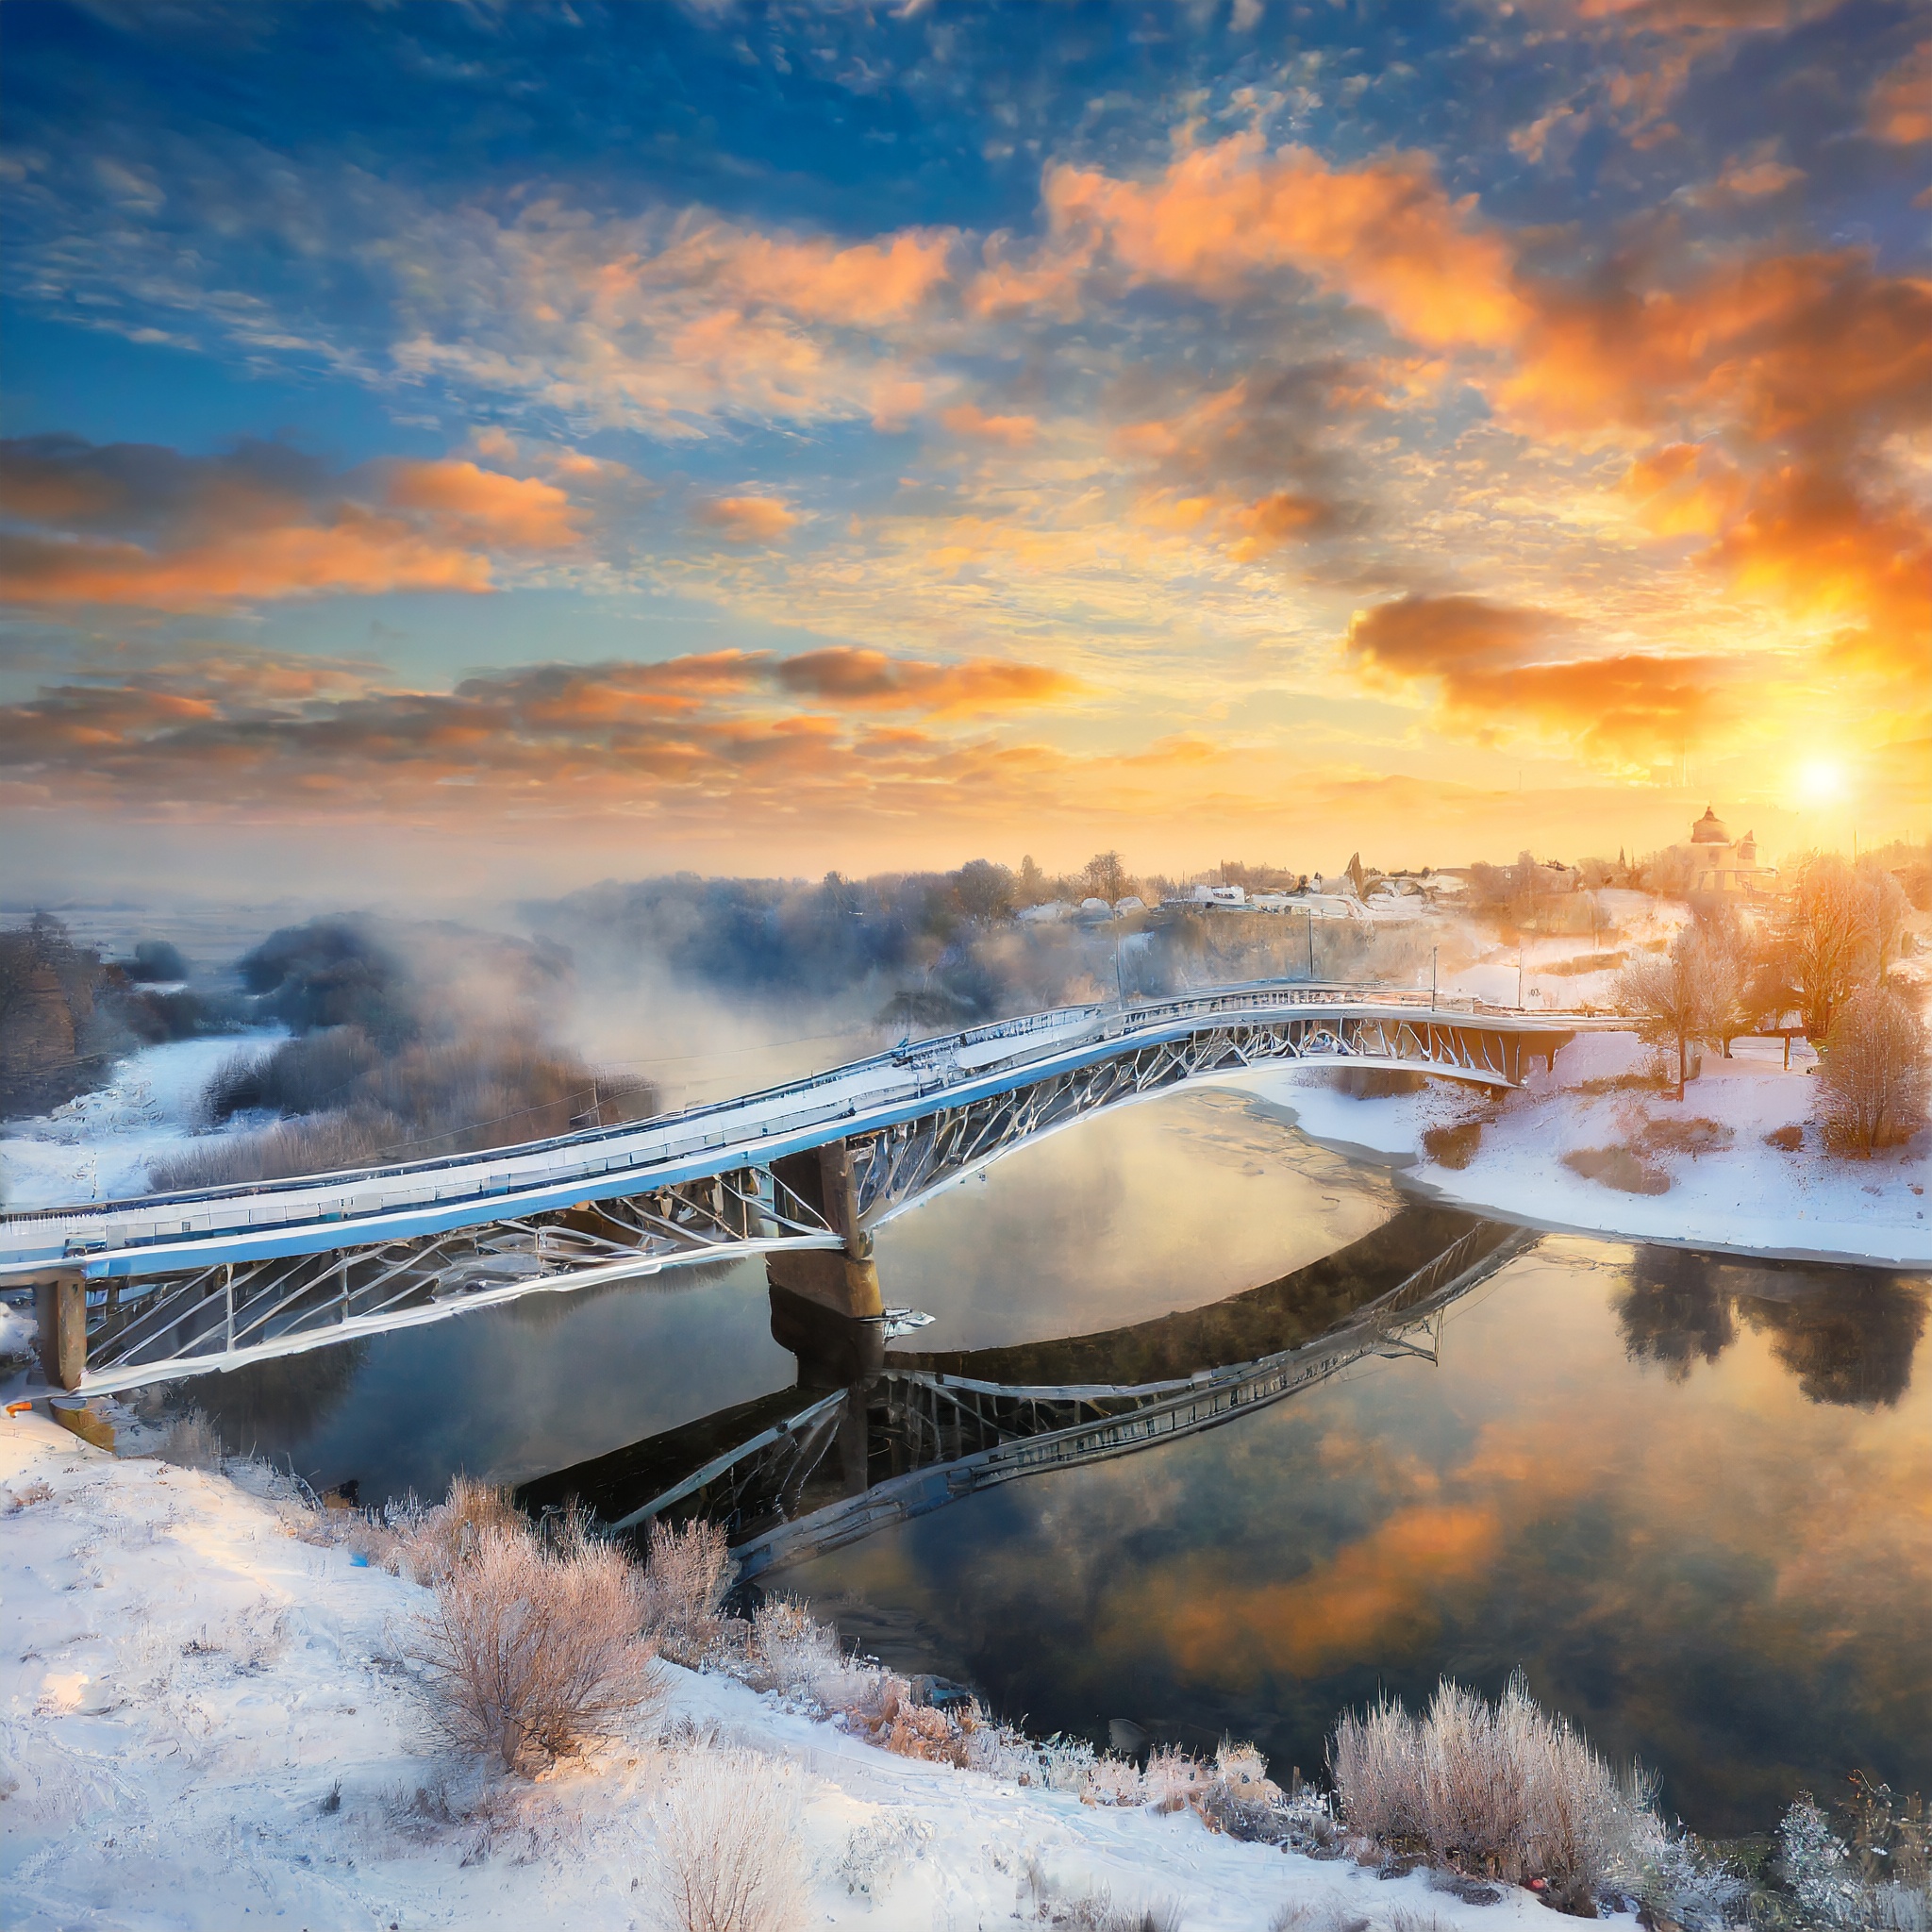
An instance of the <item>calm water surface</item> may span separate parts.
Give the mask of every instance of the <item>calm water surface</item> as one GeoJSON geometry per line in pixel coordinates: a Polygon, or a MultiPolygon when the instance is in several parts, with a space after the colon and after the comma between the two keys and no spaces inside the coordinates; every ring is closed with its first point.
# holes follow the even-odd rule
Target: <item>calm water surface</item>
{"type": "MultiPolygon", "coordinates": [[[[1932,1377],[1914,1372],[1932,1284],[1868,1272],[1757,1267],[1553,1237],[1445,1312],[1436,1360],[1378,1361],[1210,1434],[984,1493],[772,1579],[806,1596],[889,1662],[973,1681],[1008,1715],[1103,1739],[1115,1717],[1190,1743],[1252,1735],[1281,1766],[1317,1767],[1336,1709],[1388,1690],[1415,1701],[1445,1672],[1495,1690],[1514,1666],[1607,1750],[1659,1768],[1668,1804],[1707,1832],[1763,1830],[1799,1788],[1832,1793],[1854,1766],[1905,1789],[1932,1790],[1932,1377]]],[[[887,1295],[937,1314],[920,1346],[971,1348],[1106,1329],[1214,1302],[1347,1243],[1394,1211],[1386,1178],[1309,1147],[1237,1094],[1201,1092],[1131,1109],[1041,1143],[890,1226],[879,1242],[887,1295]]],[[[511,1481],[563,1466],[788,1384],[794,1364],[770,1339],[761,1269],[741,1266],[699,1280],[546,1299],[195,1386],[231,1441],[257,1441],[325,1483],[359,1476],[365,1500],[410,1487],[433,1493],[457,1467],[511,1481]]]]}

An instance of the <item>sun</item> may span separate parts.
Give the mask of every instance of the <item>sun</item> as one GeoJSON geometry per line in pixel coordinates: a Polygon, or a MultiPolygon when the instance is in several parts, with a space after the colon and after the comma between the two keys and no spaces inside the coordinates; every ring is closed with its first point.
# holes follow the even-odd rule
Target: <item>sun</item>
{"type": "Polygon", "coordinates": [[[1809,802],[1826,802],[1839,796],[1843,787],[1843,775],[1840,768],[1834,760],[1815,759],[1806,763],[1799,771],[1799,789],[1802,795],[1809,802]]]}

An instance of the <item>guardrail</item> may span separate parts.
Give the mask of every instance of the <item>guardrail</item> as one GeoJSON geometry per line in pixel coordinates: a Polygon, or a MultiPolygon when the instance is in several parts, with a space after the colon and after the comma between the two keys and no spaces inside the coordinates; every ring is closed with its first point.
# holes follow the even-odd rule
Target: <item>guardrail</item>
{"type": "Polygon", "coordinates": [[[1439,1013],[1447,1023],[1503,1019],[1510,1031],[1575,1024],[1583,1015],[1490,1009],[1471,998],[1448,1002],[1421,990],[1263,980],[1114,1008],[1093,1005],[1049,1010],[901,1045],[801,1079],[646,1120],[469,1154],[228,1187],[0,1214],[0,1236],[73,1226],[75,1252],[309,1224],[330,1220],[366,1220],[415,1207],[454,1205],[673,1163],[739,1143],[747,1149],[872,1111],[972,1085],[1102,1040],[1131,1040],[1197,1022],[1249,1014],[1260,1020],[1325,1007],[1347,1018],[1390,1011],[1439,1013]],[[960,1053],[1010,1041],[1015,1051],[970,1070],[959,1066],[960,1053]],[[116,1220],[140,1223],[117,1242],[109,1231],[116,1220]]]}

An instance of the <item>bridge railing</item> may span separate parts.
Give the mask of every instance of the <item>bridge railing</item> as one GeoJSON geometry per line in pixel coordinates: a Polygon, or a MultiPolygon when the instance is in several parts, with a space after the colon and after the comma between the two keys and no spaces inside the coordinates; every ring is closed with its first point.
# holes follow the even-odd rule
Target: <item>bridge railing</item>
{"type": "MultiPolygon", "coordinates": [[[[1003,1063],[1009,1067],[1074,1048],[1082,1035],[1116,1039],[1188,1020],[1239,1013],[1284,1013],[1317,1005],[1424,1009],[1468,1020],[1500,1012],[1464,995],[1446,1000],[1423,990],[1261,980],[1113,1008],[1096,1004],[1027,1015],[895,1047],[795,1081],[635,1122],[474,1153],[225,1187],[185,1191],[55,1208],[0,1212],[0,1225],[25,1231],[61,1223],[100,1225],[121,1217],[140,1217],[146,1241],[290,1224],[281,1203],[304,1193],[316,1202],[303,1220],[360,1219],[399,1208],[473,1201],[560,1179],[591,1178],[652,1166],[742,1142],[808,1130],[873,1107],[960,1085],[991,1070],[960,1068],[958,1057],[973,1047],[1008,1041],[1022,1043],[1003,1063]],[[818,1098],[836,1087],[856,1091],[842,1105],[818,1098]],[[584,1153],[608,1144],[610,1154],[601,1161],[584,1153]],[[443,1175],[461,1177],[447,1192],[437,1184],[443,1175]],[[172,1223],[163,1235],[151,1227],[158,1217],[172,1223]],[[868,1091],[867,1074],[887,1076],[868,1091]],[[219,1202],[218,1214],[194,1211],[219,1202]]],[[[1560,1024],[1568,1017],[1554,1011],[1535,1016],[1560,1024]]]]}

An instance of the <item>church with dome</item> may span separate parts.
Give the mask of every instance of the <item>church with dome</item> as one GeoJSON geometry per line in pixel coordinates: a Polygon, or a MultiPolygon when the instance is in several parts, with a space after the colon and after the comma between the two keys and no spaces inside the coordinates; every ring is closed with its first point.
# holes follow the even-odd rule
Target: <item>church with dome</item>
{"type": "Polygon", "coordinates": [[[1734,841],[1728,829],[1708,805],[1704,816],[1693,824],[1690,836],[1690,890],[1692,895],[1763,895],[1776,889],[1777,869],[1758,864],[1755,834],[1747,831],[1741,840],[1734,841]]]}

